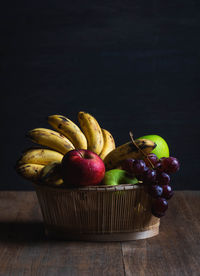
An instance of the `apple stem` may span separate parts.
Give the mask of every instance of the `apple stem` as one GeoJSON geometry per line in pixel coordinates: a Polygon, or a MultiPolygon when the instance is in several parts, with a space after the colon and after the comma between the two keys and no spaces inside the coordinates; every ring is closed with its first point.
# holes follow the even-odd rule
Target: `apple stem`
{"type": "Polygon", "coordinates": [[[138,146],[133,137],[133,134],[130,130],[129,133],[132,143],[136,146],[136,148],[144,155],[145,159],[146,157],[149,162],[152,168],[153,170],[154,168],[154,166],[150,159],[148,158],[147,154],[145,154],[143,150],[138,146]]]}
{"type": "Polygon", "coordinates": [[[84,158],[83,154],[81,153],[79,149],[75,149],[78,151],[82,158],[84,158]]]}

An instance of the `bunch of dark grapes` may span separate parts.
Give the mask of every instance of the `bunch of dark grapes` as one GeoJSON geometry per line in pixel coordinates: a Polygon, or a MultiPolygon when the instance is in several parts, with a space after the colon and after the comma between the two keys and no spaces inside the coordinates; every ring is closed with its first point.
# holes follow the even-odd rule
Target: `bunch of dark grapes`
{"type": "Polygon", "coordinates": [[[143,160],[127,159],[122,162],[122,169],[126,170],[129,175],[135,176],[139,180],[143,182],[143,184],[147,186],[148,193],[150,194],[153,199],[152,206],[152,214],[157,217],[161,217],[165,215],[165,213],[168,208],[168,200],[172,197],[174,193],[170,185],[170,175],[178,171],[180,167],[179,161],[176,158],[172,157],[158,159],[155,154],[151,153],[143,160]]]}

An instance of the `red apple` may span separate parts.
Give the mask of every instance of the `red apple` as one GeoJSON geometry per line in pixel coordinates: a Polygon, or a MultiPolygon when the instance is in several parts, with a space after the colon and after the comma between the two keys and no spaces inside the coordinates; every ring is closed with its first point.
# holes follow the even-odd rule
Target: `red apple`
{"type": "Polygon", "coordinates": [[[105,172],[105,167],[104,163],[100,157],[95,153],[91,151],[87,150],[79,149],[81,150],[72,150],[67,153],[63,158],[62,163],[62,173],[64,181],[68,186],[91,186],[99,184],[102,180],[104,176],[105,172]]]}

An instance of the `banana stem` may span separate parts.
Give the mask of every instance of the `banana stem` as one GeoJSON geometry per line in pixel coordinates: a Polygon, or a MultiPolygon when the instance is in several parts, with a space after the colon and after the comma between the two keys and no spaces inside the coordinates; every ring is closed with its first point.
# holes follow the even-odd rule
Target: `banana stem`
{"type": "Polygon", "coordinates": [[[147,157],[147,159],[149,162],[152,168],[153,170],[154,168],[154,166],[150,159],[148,157],[140,147],[138,146],[133,137],[133,133],[130,131],[129,130],[129,134],[132,142],[141,153],[143,154],[146,159],[147,157]]]}

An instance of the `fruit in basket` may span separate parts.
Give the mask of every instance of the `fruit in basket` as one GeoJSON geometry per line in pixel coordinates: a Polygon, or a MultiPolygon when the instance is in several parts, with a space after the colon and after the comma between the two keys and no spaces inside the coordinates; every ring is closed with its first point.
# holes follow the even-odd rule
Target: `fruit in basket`
{"type": "Polygon", "coordinates": [[[135,184],[143,182],[145,189],[152,198],[152,214],[157,217],[163,217],[168,207],[168,200],[172,197],[174,193],[170,185],[170,175],[178,171],[180,167],[179,161],[173,157],[169,157],[169,148],[165,140],[161,137],[157,135],[146,135],[134,140],[132,132],[128,132],[132,141],[115,148],[115,142],[110,132],[102,128],[93,116],[85,112],[79,111],[78,116],[80,128],[67,117],[60,115],[52,115],[48,117],[48,122],[56,131],[44,128],[36,128],[28,132],[28,137],[34,142],[45,147],[43,148],[34,148],[26,150],[16,164],[16,169],[19,174],[30,181],[56,186],[64,184],[67,188],[73,188],[81,186],[92,186],[102,184],[109,186],[114,186],[124,184],[135,184]]]}
{"type": "Polygon", "coordinates": [[[71,141],[75,148],[82,149],[87,149],[87,140],[85,136],[78,126],[68,118],[64,116],[60,115],[52,115],[48,117],[48,123],[57,131],[65,136],[71,141]]]}
{"type": "Polygon", "coordinates": [[[27,164],[18,165],[17,163],[16,169],[17,173],[23,177],[24,178],[31,181],[35,181],[39,180],[41,171],[44,167],[44,165],[37,164],[33,164],[25,163],[27,164]]]}
{"type": "Polygon", "coordinates": [[[141,177],[141,180],[145,183],[143,184],[148,184],[148,185],[153,183],[157,181],[156,180],[157,175],[156,171],[150,168],[148,168],[141,177]]]}
{"type": "Polygon", "coordinates": [[[138,177],[142,176],[148,169],[144,161],[143,160],[139,160],[128,158],[130,159],[126,159],[121,162],[121,168],[125,170],[130,175],[132,175],[138,177]]]}
{"type": "Polygon", "coordinates": [[[100,154],[103,148],[104,142],[102,131],[97,121],[93,116],[88,113],[81,111],[78,114],[78,119],[82,130],[87,139],[88,146],[88,150],[89,150],[97,154],[100,154]]]}
{"type": "MultiPolygon", "coordinates": [[[[148,190],[149,194],[154,198],[158,197],[157,198],[157,199],[153,201],[152,210],[152,214],[157,217],[161,217],[165,215],[165,211],[166,211],[168,207],[168,203],[167,200],[168,200],[172,197],[174,193],[170,185],[169,186],[170,180],[169,172],[170,173],[172,173],[177,171],[180,167],[179,161],[176,158],[172,157],[163,157],[158,160],[156,164],[152,164],[154,168],[155,169],[151,170],[156,172],[156,179],[151,184],[148,188],[148,190]]],[[[144,182],[145,184],[145,179],[144,182]]]]}
{"type": "Polygon", "coordinates": [[[57,132],[50,129],[42,128],[36,128],[28,132],[27,136],[34,142],[41,145],[49,147],[51,149],[53,149],[63,154],[67,154],[66,153],[74,148],[73,144],[63,135],[57,132]]]}
{"type": "Polygon", "coordinates": [[[135,159],[129,158],[124,160],[120,163],[120,165],[121,169],[125,170],[129,175],[133,175],[133,164],[135,161],[135,159]]]}
{"type": "Polygon", "coordinates": [[[169,148],[167,143],[166,142],[161,136],[157,135],[147,135],[143,136],[137,139],[146,139],[150,140],[156,144],[157,145],[155,149],[153,149],[152,153],[153,153],[160,159],[162,157],[169,157],[169,148]]]}
{"type": "Polygon", "coordinates": [[[152,164],[155,165],[159,162],[159,160],[157,156],[153,153],[149,153],[151,154],[148,154],[148,159],[147,156],[145,159],[144,157],[144,161],[146,165],[146,166],[151,167],[152,164]]]}
{"type": "Polygon", "coordinates": [[[63,179],[61,177],[61,163],[59,162],[52,162],[47,165],[41,170],[40,177],[39,181],[42,182],[53,185],[59,186],[63,184],[63,179]]]}
{"type": "Polygon", "coordinates": [[[178,162],[177,158],[171,157],[167,158],[163,158],[161,162],[161,165],[164,171],[170,174],[173,173],[177,172],[179,170],[180,166],[179,161],[178,162]]]}
{"type": "MultiPolygon", "coordinates": [[[[65,154],[70,151],[75,149],[91,149],[101,156],[101,158],[105,158],[108,153],[115,148],[115,142],[110,132],[101,128],[95,118],[91,115],[85,112],[79,112],[78,117],[82,130],[78,126],[65,116],[59,115],[52,115],[48,117],[48,122],[56,131],[45,128],[36,128],[29,131],[27,135],[32,141],[44,147],[45,148],[33,148],[25,151],[17,163],[16,168],[21,175],[30,180],[35,181],[40,167],[45,165],[46,167],[43,172],[49,168],[49,164],[53,162],[61,162],[65,154]],[[38,165],[36,171],[34,172],[34,168],[38,165]]],[[[96,175],[96,182],[101,182],[98,178],[96,175]]],[[[104,169],[105,171],[105,167],[103,163],[104,169]]],[[[63,181],[57,181],[60,183],[63,181]]]]}
{"type": "Polygon", "coordinates": [[[134,175],[139,176],[145,173],[146,169],[146,165],[144,161],[142,160],[135,160],[134,164],[133,162],[132,170],[134,175]]]}
{"type": "Polygon", "coordinates": [[[131,158],[134,159],[141,159],[145,156],[142,153],[149,154],[156,146],[157,145],[153,142],[149,140],[145,139],[138,139],[134,141],[136,142],[137,148],[132,142],[132,141],[122,145],[111,151],[106,157],[104,161],[107,170],[109,170],[117,167],[119,167],[123,160],[131,158]],[[143,153],[140,151],[139,148],[142,149],[143,153]]]}
{"type": "Polygon", "coordinates": [[[150,153],[142,160],[136,160],[131,158],[123,160],[121,163],[121,168],[125,170],[131,176],[136,176],[138,180],[142,181],[147,188],[148,193],[153,199],[152,210],[152,214],[157,217],[161,217],[165,215],[165,211],[167,210],[168,206],[167,200],[168,200],[172,197],[174,193],[172,189],[169,185],[170,179],[169,173],[176,172],[180,166],[179,162],[176,158],[172,157],[163,157],[159,160],[154,154],[150,153]]]}
{"type": "Polygon", "coordinates": [[[161,196],[166,199],[168,200],[172,197],[174,193],[171,187],[172,186],[166,185],[164,185],[162,186],[163,190],[162,195],[161,196]]]}
{"type": "Polygon", "coordinates": [[[21,157],[18,161],[17,163],[19,164],[23,164],[28,163],[35,164],[46,165],[52,162],[61,162],[63,157],[63,154],[60,153],[53,150],[48,149],[36,148],[32,148],[23,152],[22,156],[21,157]]]}
{"type": "Polygon", "coordinates": [[[100,154],[98,155],[100,156],[103,161],[107,155],[113,150],[115,149],[115,142],[113,137],[110,132],[104,129],[102,129],[103,138],[104,142],[103,148],[100,154]]]}
{"type": "Polygon", "coordinates": [[[153,201],[152,208],[152,214],[157,217],[161,217],[165,215],[165,213],[168,208],[168,204],[167,200],[161,197],[158,198],[153,201]]]}
{"type": "Polygon", "coordinates": [[[19,160],[17,161],[16,166],[16,171],[23,177],[31,181],[41,181],[41,173],[44,168],[53,162],[55,162],[61,164],[62,159],[64,155],[60,153],[53,150],[48,149],[36,148],[30,148],[32,149],[25,150],[19,160]]]}
{"type": "Polygon", "coordinates": [[[63,157],[61,170],[64,181],[64,184],[66,184],[66,186],[74,187],[83,186],[89,186],[98,185],[102,180],[104,176],[105,172],[105,166],[102,160],[98,155],[91,151],[87,150],[79,149],[81,150],[73,150],[69,152],[63,157]]]}
{"type": "Polygon", "coordinates": [[[163,172],[159,173],[158,172],[156,179],[158,184],[164,185],[168,185],[170,182],[170,177],[167,173],[163,172]]]}
{"type": "Polygon", "coordinates": [[[154,198],[157,198],[161,196],[163,192],[163,188],[161,186],[154,184],[155,185],[150,185],[148,191],[150,195],[154,198]]]}
{"type": "Polygon", "coordinates": [[[134,177],[130,177],[125,170],[117,169],[114,169],[106,171],[105,175],[102,182],[103,185],[113,186],[123,184],[136,184],[138,183],[138,179],[134,177]]]}

